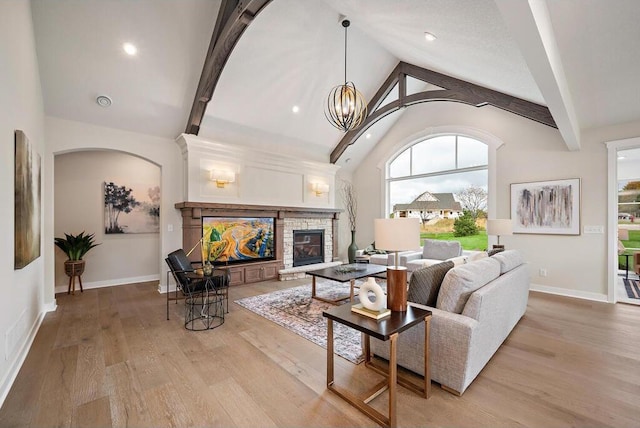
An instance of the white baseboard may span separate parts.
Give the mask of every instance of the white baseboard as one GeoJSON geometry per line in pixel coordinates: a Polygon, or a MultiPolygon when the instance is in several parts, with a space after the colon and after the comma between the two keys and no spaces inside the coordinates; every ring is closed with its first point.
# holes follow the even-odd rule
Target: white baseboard
{"type": "Polygon", "coordinates": [[[577,298],[594,301],[604,302],[608,302],[608,298],[607,294],[590,292],[586,291],[569,289],[555,287],[542,285],[531,283],[530,286],[530,290],[540,292],[551,294],[559,295],[568,297],[577,298]]]}
{"type": "Polygon", "coordinates": [[[10,365],[6,375],[0,384],[0,407],[2,406],[19,372],[26,358],[44,318],[50,307],[49,308],[45,307],[35,321],[22,345],[10,365]]]}
{"type": "MultiPolygon", "coordinates": [[[[114,286],[133,283],[156,281],[160,280],[160,275],[156,274],[154,275],[140,276],[136,277],[122,278],[110,280],[102,281],[98,281],[83,283],[83,289],[90,289],[114,286]]],[[[59,285],[55,287],[55,293],[67,292],[68,288],[68,284],[64,285],[59,285]]],[[[79,286],[76,282],[76,291],[79,291],[79,286]]]]}
{"type": "MultiPolygon", "coordinates": [[[[158,286],[158,293],[163,294],[165,294],[167,291],[167,286],[168,285],[159,283],[158,286]]],[[[175,291],[176,287],[175,284],[170,284],[169,291],[171,292],[175,291]]]]}
{"type": "Polygon", "coordinates": [[[55,312],[57,308],[57,302],[55,298],[52,303],[45,303],[43,310],[48,313],[49,312],[55,312]]]}

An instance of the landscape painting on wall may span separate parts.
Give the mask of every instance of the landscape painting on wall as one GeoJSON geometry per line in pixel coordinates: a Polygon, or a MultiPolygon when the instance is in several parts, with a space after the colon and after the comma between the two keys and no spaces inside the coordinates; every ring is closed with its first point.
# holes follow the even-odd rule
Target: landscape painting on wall
{"type": "Polygon", "coordinates": [[[41,239],[40,220],[41,187],[40,182],[41,173],[40,168],[40,156],[32,148],[26,136],[23,131],[15,130],[15,139],[14,202],[15,206],[14,211],[15,220],[14,225],[14,269],[22,269],[40,256],[40,243],[41,239]]]}
{"type": "Polygon", "coordinates": [[[105,234],[159,233],[160,199],[160,186],[138,184],[124,185],[110,181],[104,182],[105,234]]]}
{"type": "Polygon", "coordinates": [[[511,184],[511,217],[513,221],[513,233],[548,234],[580,235],[580,179],[565,179],[561,180],[511,184]]]}

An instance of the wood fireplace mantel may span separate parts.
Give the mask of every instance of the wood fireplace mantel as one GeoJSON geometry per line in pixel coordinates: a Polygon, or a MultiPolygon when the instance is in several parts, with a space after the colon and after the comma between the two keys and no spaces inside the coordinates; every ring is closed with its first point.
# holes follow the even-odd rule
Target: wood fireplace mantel
{"type": "MultiPolygon", "coordinates": [[[[249,217],[270,217],[275,218],[275,237],[276,259],[271,261],[259,262],[251,262],[244,264],[234,264],[231,268],[233,285],[276,278],[279,270],[284,268],[283,238],[284,234],[284,218],[319,218],[332,220],[333,238],[333,248],[338,248],[338,222],[340,209],[324,208],[250,205],[217,203],[191,202],[186,201],[175,204],[175,208],[181,210],[182,216],[183,247],[187,252],[196,245],[202,237],[202,217],[208,216],[249,217]]],[[[190,257],[190,261],[200,261],[200,251],[194,251],[190,257]]]]}

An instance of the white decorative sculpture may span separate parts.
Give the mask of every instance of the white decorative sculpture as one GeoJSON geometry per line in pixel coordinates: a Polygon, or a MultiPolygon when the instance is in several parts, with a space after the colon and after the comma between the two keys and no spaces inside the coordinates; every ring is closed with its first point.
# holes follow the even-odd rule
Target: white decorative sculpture
{"type": "Polygon", "coordinates": [[[370,310],[375,311],[380,311],[386,308],[386,297],[383,290],[380,285],[378,285],[373,277],[369,277],[365,283],[360,286],[359,295],[359,299],[363,307],[370,310]],[[370,300],[369,295],[369,291],[373,292],[375,296],[375,300],[370,300]]]}

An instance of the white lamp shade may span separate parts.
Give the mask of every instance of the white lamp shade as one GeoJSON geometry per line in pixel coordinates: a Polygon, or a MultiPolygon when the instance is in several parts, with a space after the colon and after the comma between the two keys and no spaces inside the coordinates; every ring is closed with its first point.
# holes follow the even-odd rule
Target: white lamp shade
{"type": "Polygon", "coordinates": [[[499,236],[512,235],[512,219],[491,219],[487,221],[487,235],[499,236]]]}
{"type": "Polygon", "coordinates": [[[416,218],[397,218],[395,219],[374,219],[374,226],[375,244],[376,248],[388,251],[400,251],[418,249],[420,246],[420,221],[416,218]]]}

